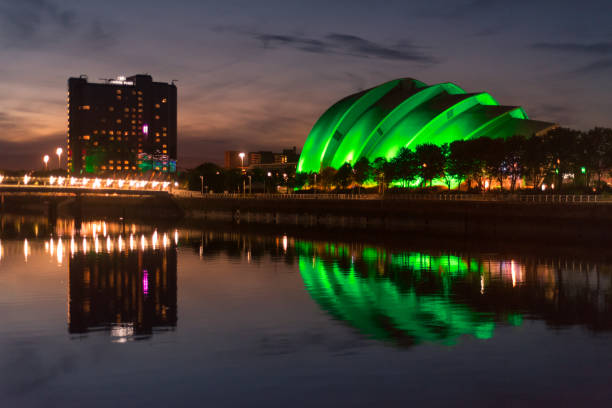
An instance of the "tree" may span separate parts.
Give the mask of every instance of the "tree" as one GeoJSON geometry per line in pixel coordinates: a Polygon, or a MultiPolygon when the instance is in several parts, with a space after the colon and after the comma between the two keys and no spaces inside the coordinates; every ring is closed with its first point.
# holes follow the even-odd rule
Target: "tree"
{"type": "Polygon", "coordinates": [[[366,157],[362,157],[353,165],[355,183],[356,182],[361,188],[364,183],[371,179],[373,175],[373,169],[371,164],[366,157]]]}
{"type": "Polygon", "coordinates": [[[334,184],[340,188],[345,189],[352,183],[353,179],[353,170],[349,162],[347,162],[339,168],[334,176],[334,184]]]}
{"type": "Polygon", "coordinates": [[[526,139],[524,143],[524,150],[522,158],[522,162],[524,167],[524,171],[534,190],[539,190],[544,178],[545,170],[547,163],[547,155],[544,141],[541,137],[533,136],[526,139]]]}
{"type": "Polygon", "coordinates": [[[335,183],[335,179],[336,171],[334,168],[330,167],[326,167],[322,169],[320,174],[321,184],[324,189],[329,190],[335,183]]]}
{"type": "Polygon", "coordinates": [[[429,181],[431,186],[432,180],[443,176],[445,164],[445,158],[440,147],[432,144],[422,144],[417,146],[415,152],[419,165],[419,175],[425,183],[429,181]]]}
{"type": "Polygon", "coordinates": [[[406,187],[419,176],[419,166],[417,157],[415,152],[405,147],[401,147],[399,153],[391,162],[395,176],[395,177],[403,181],[403,186],[406,187]]]}
{"type": "MultiPolygon", "coordinates": [[[[466,180],[470,172],[470,163],[471,159],[469,156],[467,142],[459,140],[452,142],[449,146],[449,152],[447,156],[445,170],[445,174],[458,180],[466,180]]],[[[469,182],[468,180],[467,185],[469,190],[469,182]]]]}

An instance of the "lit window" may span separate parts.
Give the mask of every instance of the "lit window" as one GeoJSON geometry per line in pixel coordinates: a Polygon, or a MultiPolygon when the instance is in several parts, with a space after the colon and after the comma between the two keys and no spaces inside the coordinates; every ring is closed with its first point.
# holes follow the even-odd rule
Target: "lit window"
{"type": "Polygon", "coordinates": [[[166,97],[165,99],[164,97],[162,100],[162,103],[166,103],[167,101],[166,97]]]}
{"type": "Polygon", "coordinates": [[[107,109],[112,112],[113,110],[114,112],[114,108],[115,107],[111,106],[107,109]]]}
{"type": "Polygon", "coordinates": [[[114,170],[114,166],[109,166],[110,171],[111,170],[114,170]]]}
{"type": "Polygon", "coordinates": [[[117,137],[117,140],[120,141],[123,139],[121,137],[117,137]]]}
{"type": "Polygon", "coordinates": [[[132,170],[136,170],[136,167],[134,166],[132,166],[132,170]]]}
{"type": "Polygon", "coordinates": [[[111,129],[109,132],[110,135],[113,135],[114,133],[113,129],[112,131],[111,129]]]}
{"type": "Polygon", "coordinates": [[[157,132],[156,131],[155,136],[159,137],[161,135],[159,134],[161,133],[157,132]]]}
{"type": "Polygon", "coordinates": [[[123,92],[119,89],[115,91],[117,92],[116,93],[119,95],[123,94],[121,93],[123,92]]]}
{"type": "Polygon", "coordinates": [[[116,99],[120,101],[121,99],[122,101],[122,98],[119,94],[118,96],[117,94],[116,99]]]}
{"type": "Polygon", "coordinates": [[[98,134],[98,130],[94,130],[93,133],[94,134],[98,134]]]}
{"type": "Polygon", "coordinates": [[[129,112],[129,108],[125,107],[127,108],[124,108],[124,112],[129,112]]]}
{"type": "Polygon", "coordinates": [[[94,141],[93,145],[96,146],[98,146],[98,141],[94,141]]]}
{"type": "Polygon", "coordinates": [[[160,119],[160,116],[159,115],[155,115],[155,119],[158,120],[160,119]]]}
{"type": "Polygon", "coordinates": [[[163,148],[167,148],[167,145],[165,144],[162,145],[163,148]]]}
{"type": "Polygon", "coordinates": [[[102,130],[102,134],[106,134],[106,130],[102,130]]]}
{"type": "Polygon", "coordinates": [[[142,91],[138,91],[138,94],[141,95],[142,95],[142,91]]]}
{"type": "Polygon", "coordinates": [[[80,107],[82,108],[80,109],[85,110],[90,110],[90,106],[88,105],[84,105],[80,107]]]}
{"type": "Polygon", "coordinates": [[[109,160],[110,165],[111,164],[114,164],[114,160],[109,160]]]}
{"type": "Polygon", "coordinates": [[[120,170],[123,168],[121,166],[117,166],[116,169],[116,170],[120,170]]]}
{"type": "Polygon", "coordinates": [[[101,166],[102,171],[103,170],[106,170],[106,166],[102,165],[104,166],[101,166]]]}
{"type": "Polygon", "coordinates": [[[155,108],[160,108],[160,104],[155,104],[155,108]]]}
{"type": "Polygon", "coordinates": [[[116,123],[120,124],[121,123],[121,119],[117,119],[116,122],[116,123]]]}
{"type": "Polygon", "coordinates": [[[128,131],[125,131],[124,134],[126,137],[128,135],[128,131]]]}
{"type": "Polygon", "coordinates": [[[125,164],[129,164],[129,161],[125,160],[124,163],[125,164]]]}
{"type": "Polygon", "coordinates": [[[158,138],[155,139],[156,142],[160,142],[160,139],[158,138]]]}
{"type": "Polygon", "coordinates": [[[83,140],[90,140],[90,135],[84,135],[83,138],[83,140]]]}
{"type": "Polygon", "coordinates": [[[163,153],[166,154],[167,154],[167,150],[163,150],[163,153]]]}

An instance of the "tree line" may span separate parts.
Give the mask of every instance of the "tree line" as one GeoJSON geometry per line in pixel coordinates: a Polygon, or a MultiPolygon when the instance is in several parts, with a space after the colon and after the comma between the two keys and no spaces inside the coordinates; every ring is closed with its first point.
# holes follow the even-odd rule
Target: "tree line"
{"type": "Polygon", "coordinates": [[[473,191],[503,190],[514,191],[518,188],[549,189],[557,190],[573,188],[603,190],[606,186],[604,179],[612,173],[612,128],[597,128],[584,132],[566,128],[556,128],[541,136],[526,137],[517,135],[504,139],[493,139],[486,137],[469,140],[461,140],[439,146],[431,144],[420,144],[413,150],[403,147],[391,160],[381,157],[371,162],[363,156],[353,165],[346,163],[338,169],[324,168],[318,173],[296,176],[304,179],[305,185],[326,190],[337,189],[346,189],[351,186],[358,188],[375,185],[379,191],[390,187],[401,188],[418,188],[431,187],[434,183],[449,188],[462,188],[473,191]]]}
{"type": "Polygon", "coordinates": [[[315,173],[297,173],[293,170],[268,170],[257,168],[243,172],[239,169],[226,169],[211,163],[206,163],[178,175],[182,185],[196,191],[233,192],[276,192],[280,189],[310,191],[383,191],[387,189],[427,188],[435,185],[439,188],[473,191],[515,191],[519,189],[552,190],[601,191],[607,187],[605,179],[612,175],[612,129],[598,127],[584,132],[566,128],[556,128],[541,136],[513,136],[506,139],[493,139],[486,137],[469,140],[461,140],[439,146],[431,144],[420,144],[414,150],[402,148],[390,159],[380,157],[373,161],[363,157],[353,164],[346,163],[338,169],[326,167],[315,173]]]}

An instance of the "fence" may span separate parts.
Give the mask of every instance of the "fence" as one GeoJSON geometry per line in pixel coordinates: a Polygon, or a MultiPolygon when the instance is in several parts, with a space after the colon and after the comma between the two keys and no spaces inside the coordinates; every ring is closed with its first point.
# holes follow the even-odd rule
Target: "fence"
{"type": "Polygon", "coordinates": [[[209,199],[224,199],[275,200],[418,200],[441,201],[504,201],[534,203],[574,203],[597,202],[612,202],[612,197],[593,195],[564,195],[542,194],[531,195],[515,194],[422,194],[415,193],[407,194],[388,194],[384,195],[372,194],[268,194],[214,193],[203,194],[193,191],[175,189],[171,192],[175,196],[209,199]]]}

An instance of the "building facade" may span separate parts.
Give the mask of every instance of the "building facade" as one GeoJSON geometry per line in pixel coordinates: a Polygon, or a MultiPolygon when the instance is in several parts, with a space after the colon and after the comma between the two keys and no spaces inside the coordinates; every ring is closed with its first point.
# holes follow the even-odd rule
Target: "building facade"
{"type": "Polygon", "coordinates": [[[177,87],[173,84],[154,82],[150,75],[135,75],[127,78],[123,77],[98,83],[89,82],[86,76],[68,79],[68,130],[67,141],[68,169],[71,174],[161,173],[171,174],[176,172],[177,149],[177,87]]]}

